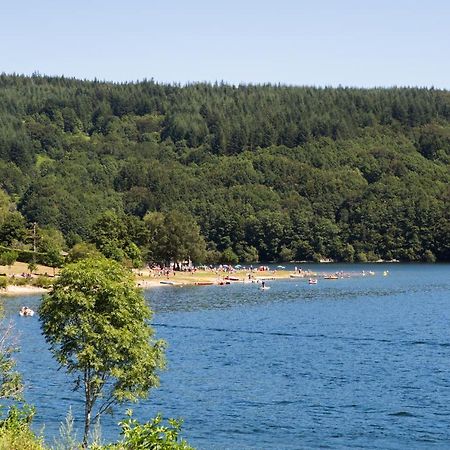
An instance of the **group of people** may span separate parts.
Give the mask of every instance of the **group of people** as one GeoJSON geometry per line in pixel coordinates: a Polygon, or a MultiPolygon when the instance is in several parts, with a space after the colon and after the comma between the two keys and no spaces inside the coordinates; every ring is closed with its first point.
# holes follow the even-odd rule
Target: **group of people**
{"type": "Polygon", "coordinates": [[[34,315],[34,311],[30,308],[27,306],[22,306],[21,310],[19,312],[20,315],[23,316],[32,316],[34,315]]]}

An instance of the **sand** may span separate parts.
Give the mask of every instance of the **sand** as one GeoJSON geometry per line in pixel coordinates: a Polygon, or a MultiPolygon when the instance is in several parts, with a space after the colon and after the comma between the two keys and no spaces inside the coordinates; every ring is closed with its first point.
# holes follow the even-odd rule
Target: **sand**
{"type": "Polygon", "coordinates": [[[44,294],[48,292],[48,290],[40,287],[26,285],[22,286],[9,285],[5,288],[0,290],[0,296],[20,296],[35,295],[44,294]]]}

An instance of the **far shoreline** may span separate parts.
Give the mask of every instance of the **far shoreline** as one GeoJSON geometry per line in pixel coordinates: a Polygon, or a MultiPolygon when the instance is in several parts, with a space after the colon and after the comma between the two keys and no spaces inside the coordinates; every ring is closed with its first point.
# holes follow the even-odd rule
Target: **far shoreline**
{"type": "Polygon", "coordinates": [[[40,294],[44,295],[49,292],[49,289],[39,287],[30,285],[23,285],[19,286],[15,285],[9,285],[5,288],[0,289],[0,297],[3,296],[9,297],[16,296],[39,295],[40,294]]]}
{"type": "MultiPolygon", "coordinates": [[[[136,281],[136,286],[144,290],[149,290],[158,287],[209,286],[242,283],[258,283],[262,281],[269,281],[294,279],[298,281],[302,279],[306,281],[310,278],[322,279],[330,275],[337,274],[339,278],[351,278],[372,275],[388,274],[389,270],[380,268],[374,272],[376,266],[380,265],[381,261],[366,263],[337,263],[332,261],[324,263],[305,263],[310,267],[304,270],[300,268],[297,270],[285,268],[281,269],[270,269],[266,266],[266,270],[243,268],[235,269],[228,271],[196,269],[181,271],[171,271],[167,274],[160,271],[148,269],[133,269],[136,281]],[[342,267],[348,266],[349,270],[335,271],[331,269],[336,263],[342,267]],[[368,270],[351,270],[352,264],[357,264],[360,268],[365,266],[368,270]],[[323,270],[326,266],[327,270],[323,270]]],[[[5,287],[0,289],[0,297],[11,297],[41,295],[50,292],[51,288],[44,288],[28,284],[19,285],[9,284],[5,287]]],[[[10,278],[15,273],[23,272],[25,263],[16,263],[8,275],[10,278]]],[[[33,277],[48,273],[44,265],[39,273],[33,274],[33,277]]],[[[389,267],[395,261],[383,261],[389,267]]]]}

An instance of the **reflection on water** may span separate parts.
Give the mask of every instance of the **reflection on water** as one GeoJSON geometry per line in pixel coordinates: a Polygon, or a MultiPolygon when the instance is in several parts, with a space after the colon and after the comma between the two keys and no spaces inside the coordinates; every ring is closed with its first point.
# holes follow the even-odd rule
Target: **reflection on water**
{"type": "MultiPolygon", "coordinates": [[[[319,280],[319,285],[310,285],[300,279],[270,282],[270,291],[261,291],[253,284],[176,288],[156,288],[146,293],[155,313],[153,323],[158,336],[168,340],[168,370],[161,375],[161,388],[152,392],[150,399],[135,407],[138,416],[145,420],[160,411],[166,416],[185,418],[184,435],[193,445],[203,449],[336,448],[450,448],[450,326],[450,266],[442,265],[351,266],[354,271],[375,270],[375,276],[335,280],[319,280]],[[386,267],[391,272],[388,277],[381,276],[386,267]]],[[[70,405],[78,413],[82,406],[79,394],[73,393],[67,376],[57,369],[40,334],[38,319],[17,317],[18,308],[25,303],[33,309],[38,309],[39,297],[5,299],[7,312],[14,319],[22,348],[19,358],[19,366],[27,383],[26,399],[37,406],[36,428],[46,423],[45,433],[49,438],[55,434],[70,405]]],[[[108,438],[116,434],[120,414],[103,420],[103,436],[108,438]]],[[[342,266],[327,266],[327,270],[342,270],[342,266]]]]}

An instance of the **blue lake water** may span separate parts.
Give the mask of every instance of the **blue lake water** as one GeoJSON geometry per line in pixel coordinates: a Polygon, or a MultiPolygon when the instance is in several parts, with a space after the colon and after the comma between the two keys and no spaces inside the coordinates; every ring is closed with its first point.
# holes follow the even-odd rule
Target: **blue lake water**
{"type": "MultiPolygon", "coordinates": [[[[183,436],[198,449],[260,449],[361,448],[380,449],[415,448],[450,448],[450,265],[425,265],[379,264],[359,266],[320,265],[320,270],[375,271],[375,275],[348,279],[322,280],[315,286],[301,280],[271,281],[269,291],[261,291],[253,284],[175,288],[156,288],[145,293],[155,313],[153,322],[157,335],[168,342],[168,370],[161,374],[161,387],[153,391],[149,399],[133,407],[138,418],[148,419],[160,411],[167,417],[184,417],[183,436]],[[383,276],[383,270],[389,270],[389,276],[383,276]]],[[[40,297],[5,299],[7,312],[13,318],[22,350],[16,357],[26,383],[26,399],[37,406],[35,428],[39,430],[45,422],[44,434],[50,444],[71,405],[76,415],[82,406],[81,393],[72,393],[70,381],[63,371],[58,371],[41,335],[38,318],[20,318],[17,314],[20,305],[26,304],[37,309],[40,297]]],[[[102,421],[104,440],[117,436],[117,423],[122,416],[120,412],[102,421]]]]}

